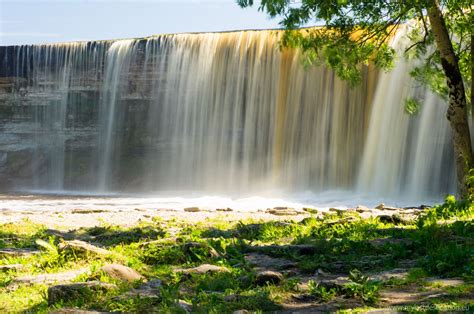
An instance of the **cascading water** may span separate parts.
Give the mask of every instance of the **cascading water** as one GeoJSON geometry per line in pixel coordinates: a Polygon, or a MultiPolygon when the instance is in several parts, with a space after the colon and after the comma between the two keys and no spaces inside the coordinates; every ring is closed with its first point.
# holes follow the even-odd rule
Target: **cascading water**
{"type": "Polygon", "coordinates": [[[443,118],[444,103],[409,79],[407,62],[400,59],[392,73],[379,73],[370,67],[365,67],[363,84],[352,89],[325,67],[303,68],[298,52],[278,49],[278,33],[267,31],[247,31],[230,33],[169,35],[135,40],[0,48],[0,61],[5,65],[0,75],[9,80],[11,89],[0,95],[12,108],[12,115],[4,119],[4,136],[0,137],[0,153],[7,156],[0,169],[10,178],[7,188],[142,193],[174,191],[197,191],[209,194],[219,193],[244,195],[265,193],[269,191],[290,192],[310,191],[317,193],[333,190],[343,191],[340,195],[356,193],[374,198],[408,198],[418,202],[441,198],[454,187],[453,168],[448,128],[443,118]],[[403,113],[403,99],[413,93],[424,99],[423,108],[416,118],[403,113]],[[33,169],[25,170],[26,162],[18,166],[10,156],[27,156],[31,150],[35,153],[33,169]]]}

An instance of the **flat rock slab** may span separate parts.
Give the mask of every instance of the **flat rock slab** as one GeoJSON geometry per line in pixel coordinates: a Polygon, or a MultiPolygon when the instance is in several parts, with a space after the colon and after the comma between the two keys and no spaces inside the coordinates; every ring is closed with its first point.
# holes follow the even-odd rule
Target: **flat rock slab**
{"type": "Polygon", "coordinates": [[[69,271],[65,272],[57,273],[43,274],[26,276],[18,277],[13,280],[14,283],[33,284],[46,284],[48,285],[58,283],[64,283],[72,281],[80,275],[86,273],[90,268],[84,268],[82,269],[69,271]]]}
{"type": "Polygon", "coordinates": [[[105,249],[101,248],[80,240],[74,240],[70,241],[66,241],[62,242],[59,246],[60,250],[71,250],[75,252],[75,253],[86,254],[91,254],[104,256],[110,254],[111,252],[105,249]]]}
{"type": "Polygon", "coordinates": [[[0,257],[26,257],[31,256],[36,254],[40,254],[40,251],[36,249],[24,248],[7,248],[3,249],[0,249],[0,257]]]}
{"type": "Polygon", "coordinates": [[[94,281],[96,282],[81,282],[77,283],[65,284],[53,286],[48,288],[47,292],[48,296],[48,304],[53,304],[60,301],[69,301],[81,298],[88,294],[92,291],[94,292],[111,290],[116,288],[116,285],[94,281]]]}
{"type": "Polygon", "coordinates": [[[178,273],[187,274],[203,274],[211,272],[230,272],[227,268],[208,264],[204,264],[193,268],[176,268],[174,271],[178,273]]]}
{"type": "Polygon", "coordinates": [[[133,282],[139,280],[144,279],[143,276],[136,271],[126,266],[118,264],[108,264],[104,266],[100,269],[103,271],[113,278],[123,281],[129,282],[133,282]]]}

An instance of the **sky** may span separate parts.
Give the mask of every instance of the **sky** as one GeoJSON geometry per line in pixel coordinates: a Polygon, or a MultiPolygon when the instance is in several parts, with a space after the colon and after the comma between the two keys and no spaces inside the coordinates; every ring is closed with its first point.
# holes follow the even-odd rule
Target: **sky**
{"type": "Polygon", "coordinates": [[[250,29],[261,29],[278,28],[278,19],[269,19],[265,13],[257,11],[257,7],[242,9],[237,5],[235,0],[0,0],[0,45],[12,45],[94,40],[144,37],[156,34],[223,31],[250,29]]]}

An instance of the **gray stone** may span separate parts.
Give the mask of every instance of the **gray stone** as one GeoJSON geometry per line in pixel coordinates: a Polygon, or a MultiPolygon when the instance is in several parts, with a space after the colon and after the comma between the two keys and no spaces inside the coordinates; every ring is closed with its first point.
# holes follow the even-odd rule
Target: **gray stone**
{"type": "Polygon", "coordinates": [[[60,244],[59,247],[60,250],[65,251],[70,250],[77,254],[85,254],[87,255],[91,254],[96,255],[100,255],[104,256],[110,254],[111,252],[107,250],[93,245],[83,241],[77,240],[74,240],[70,241],[65,241],[60,244]]]}
{"type": "Polygon", "coordinates": [[[113,278],[123,281],[129,282],[133,282],[135,281],[144,279],[143,276],[134,270],[126,266],[118,264],[107,264],[101,268],[102,270],[103,271],[113,278]]]}
{"type": "Polygon", "coordinates": [[[257,285],[274,284],[279,284],[284,278],[282,274],[278,272],[272,271],[263,271],[258,273],[256,277],[255,282],[257,285]]]}
{"type": "Polygon", "coordinates": [[[386,206],[384,205],[386,204],[382,203],[378,205],[374,208],[377,209],[381,210],[386,206]]]}
{"type": "Polygon", "coordinates": [[[229,272],[229,270],[228,269],[224,267],[207,264],[205,264],[192,268],[176,268],[174,271],[178,273],[187,274],[202,274],[216,272],[229,272]]]}
{"type": "Polygon", "coordinates": [[[105,291],[117,288],[115,285],[104,283],[99,282],[85,282],[66,284],[59,285],[53,286],[48,288],[47,292],[48,296],[48,304],[52,304],[56,303],[60,301],[69,301],[81,298],[95,292],[100,291],[105,291]]]}

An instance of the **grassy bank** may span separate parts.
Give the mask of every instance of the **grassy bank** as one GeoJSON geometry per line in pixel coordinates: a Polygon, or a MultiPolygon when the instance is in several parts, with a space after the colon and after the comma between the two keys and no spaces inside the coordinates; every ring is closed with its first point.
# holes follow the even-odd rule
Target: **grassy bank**
{"type": "Polygon", "coordinates": [[[0,226],[0,249],[4,250],[0,263],[4,267],[0,275],[0,312],[49,312],[64,308],[75,308],[114,312],[226,313],[241,310],[262,312],[307,310],[336,311],[397,307],[412,312],[422,311],[473,310],[474,286],[474,209],[468,204],[460,204],[449,198],[444,205],[422,211],[415,220],[407,220],[391,215],[374,218],[362,219],[357,212],[339,212],[329,215],[309,217],[297,222],[291,220],[270,222],[253,221],[227,222],[221,218],[209,219],[198,224],[191,224],[175,220],[166,222],[155,216],[152,221],[125,228],[104,224],[100,227],[84,228],[67,232],[51,229],[26,221],[0,226]],[[108,283],[107,290],[84,286],[72,296],[52,299],[47,287],[69,283],[108,283]],[[127,266],[142,275],[138,280],[125,280],[105,271],[103,266],[111,263],[127,266]],[[67,244],[77,239],[105,250],[99,253],[80,249],[67,244]],[[48,280],[48,274],[70,273],[77,270],[77,275],[66,280],[48,280]]]}

